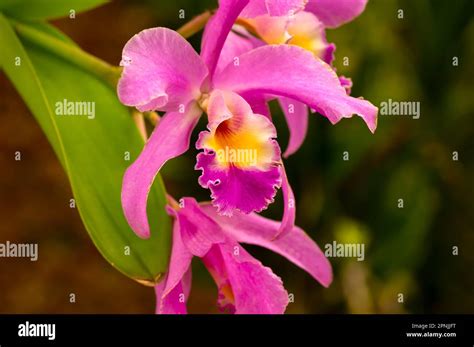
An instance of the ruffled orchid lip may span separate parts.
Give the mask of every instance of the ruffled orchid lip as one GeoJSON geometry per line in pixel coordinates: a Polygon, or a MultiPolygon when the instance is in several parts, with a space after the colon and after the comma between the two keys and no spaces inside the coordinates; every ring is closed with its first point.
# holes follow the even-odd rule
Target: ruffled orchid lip
{"type": "Polygon", "coordinates": [[[275,166],[265,172],[254,170],[242,170],[232,166],[225,170],[218,170],[214,169],[215,155],[206,152],[198,153],[195,169],[203,171],[198,181],[201,186],[210,190],[212,203],[222,215],[232,216],[235,210],[243,213],[260,212],[264,210],[273,202],[278,190],[282,185],[280,166],[275,166]]]}
{"type": "Polygon", "coordinates": [[[195,148],[203,150],[197,157],[196,169],[202,170],[202,174],[199,178],[200,185],[211,190],[211,198],[222,214],[232,215],[234,209],[247,213],[263,210],[274,201],[274,197],[281,184],[281,174],[279,165],[281,161],[279,145],[275,140],[276,131],[271,121],[265,116],[254,114],[247,102],[240,96],[234,93],[218,90],[214,90],[205,102],[208,116],[208,131],[201,131],[195,148]]]}

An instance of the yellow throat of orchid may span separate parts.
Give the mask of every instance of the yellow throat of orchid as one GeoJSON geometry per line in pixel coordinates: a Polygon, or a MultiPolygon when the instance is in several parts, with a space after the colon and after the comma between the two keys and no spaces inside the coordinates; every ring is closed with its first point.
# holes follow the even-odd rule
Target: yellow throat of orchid
{"type": "Polygon", "coordinates": [[[272,163],[275,153],[275,146],[272,139],[276,136],[274,127],[271,122],[264,116],[253,113],[247,103],[237,94],[220,91],[212,94],[208,102],[209,131],[204,134],[201,140],[201,147],[215,152],[217,165],[223,168],[234,166],[241,169],[245,169],[254,168],[260,170],[267,170],[272,163]]]}

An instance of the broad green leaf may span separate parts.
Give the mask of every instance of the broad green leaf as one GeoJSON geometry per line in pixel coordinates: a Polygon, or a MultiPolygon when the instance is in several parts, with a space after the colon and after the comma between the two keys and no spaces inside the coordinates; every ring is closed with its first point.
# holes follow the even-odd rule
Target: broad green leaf
{"type": "Polygon", "coordinates": [[[85,71],[23,39],[19,39],[7,19],[0,13],[0,39],[2,50],[0,57],[0,64],[36,118],[52,145],[69,177],[76,203],[85,226],[98,249],[109,262],[126,275],[141,282],[152,284],[166,271],[170,250],[171,222],[164,209],[166,201],[165,190],[159,177],[152,187],[148,209],[152,231],[151,239],[141,240],[132,231],[124,218],[120,201],[121,182],[124,171],[141,151],[143,142],[130,115],[129,110],[118,102],[115,90],[85,71]],[[60,115],[60,105],[64,105],[64,101],[69,102],[85,102],[94,107],[95,115],[60,115]],[[126,160],[129,152],[130,158],[126,160]]]}
{"type": "Polygon", "coordinates": [[[49,19],[69,16],[74,10],[74,14],[97,7],[110,1],[108,0],[0,0],[0,12],[4,13],[9,17],[24,19],[32,19],[36,20],[41,19],[49,19]]]}

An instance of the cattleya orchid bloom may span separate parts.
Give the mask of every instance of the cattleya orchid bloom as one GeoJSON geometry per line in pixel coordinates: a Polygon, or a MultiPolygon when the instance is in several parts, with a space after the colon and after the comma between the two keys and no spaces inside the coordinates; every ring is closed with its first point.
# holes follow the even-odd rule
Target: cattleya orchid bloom
{"type": "MultiPolygon", "coordinates": [[[[283,220],[278,234],[282,235],[294,228],[294,199],[281,161],[279,147],[275,141],[276,133],[272,124],[265,119],[265,106],[269,95],[286,97],[303,103],[323,114],[333,123],[356,114],[360,115],[371,128],[375,127],[377,109],[367,101],[348,96],[331,67],[300,47],[288,45],[271,45],[259,47],[246,52],[238,57],[238,64],[222,64],[221,52],[232,26],[250,0],[220,0],[218,9],[207,25],[203,36],[201,54],[197,54],[189,43],[177,33],[164,27],[145,30],[131,38],[123,50],[122,59],[123,73],[118,85],[118,96],[125,105],[134,106],[141,112],[155,110],[165,112],[138,158],[126,171],[123,182],[122,201],[125,215],[133,230],[141,237],[149,237],[149,226],[146,211],[148,193],[156,175],[167,160],[179,156],[189,148],[191,134],[203,112],[208,114],[208,130],[200,135],[196,148],[204,150],[198,155],[196,168],[203,171],[199,181],[202,186],[211,190],[212,204],[218,208],[219,213],[230,215],[235,211],[246,213],[263,210],[273,199],[277,188],[282,187],[285,204],[283,220]],[[232,160],[225,156],[226,150],[232,150],[234,154],[242,150],[256,154],[252,159],[232,160]]],[[[283,3],[289,3],[293,1],[277,1],[283,3]]]]}
{"type": "MultiPolygon", "coordinates": [[[[230,33],[224,48],[231,54],[240,55],[244,52],[266,44],[287,44],[299,46],[313,53],[315,57],[320,59],[332,66],[334,59],[335,44],[327,42],[325,28],[335,28],[350,21],[362,13],[368,0],[324,0],[292,1],[286,2],[275,0],[259,1],[255,0],[250,2],[242,12],[238,21],[241,26],[234,26],[234,32],[230,33]],[[253,37],[250,33],[255,34],[257,38],[253,37]]],[[[306,136],[308,124],[308,108],[304,103],[284,97],[278,97],[279,102],[288,124],[290,135],[288,146],[283,156],[287,157],[297,151],[302,144],[306,136]]],[[[352,80],[341,75],[339,79],[341,84],[349,95],[352,87],[352,80]]],[[[369,126],[370,130],[374,132],[375,126],[369,126]]]]}
{"type": "Polygon", "coordinates": [[[173,242],[169,270],[163,279],[155,288],[157,301],[155,313],[172,314],[183,314],[187,312],[186,305],[191,290],[191,263],[193,256],[201,259],[215,281],[218,288],[218,305],[221,310],[239,314],[282,314],[288,305],[288,294],[283,285],[281,279],[259,261],[251,256],[239,243],[246,243],[267,248],[283,256],[307,272],[324,286],[328,287],[332,280],[332,272],[330,264],[316,243],[307,236],[304,231],[297,227],[277,240],[269,241],[280,227],[279,223],[265,218],[254,213],[248,214],[237,212],[230,218],[220,215],[210,203],[199,204],[192,198],[183,198],[180,203],[168,208],[169,214],[175,218],[173,230],[173,242]]]}
{"type": "Polygon", "coordinates": [[[312,52],[318,57],[331,64],[333,57],[334,45],[327,42],[325,35],[325,28],[336,28],[360,15],[365,8],[367,0],[312,0],[290,1],[286,2],[278,0],[252,0],[241,13],[242,23],[248,25],[266,44],[290,44],[299,46],[312,52]]]}

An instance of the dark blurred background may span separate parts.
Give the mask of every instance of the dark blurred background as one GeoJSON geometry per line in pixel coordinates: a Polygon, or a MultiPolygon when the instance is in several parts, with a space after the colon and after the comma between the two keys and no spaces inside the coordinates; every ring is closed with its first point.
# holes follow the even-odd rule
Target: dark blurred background
{"type": "MultiPolygon", "coordinates": [[[[353,96],[363,96],[378,106],[386,100],[421,102],[421,117],[379,115],[378,130],[372,136],[360,118],[345,119],[333,127],[325,117],[311,116],[308,136],[301,150],[285,162],[297,199],[297,221],[321,247],[334,241],[365,244],[365,260],[360,262],[353,258],[330,258],[334,271],[334,283],[325,290],[307,274],[279,256],[255,247],[245,247],[256,257],[282,277],[288,291],[294,294],[295,302],[289,305],[288,313],[474,313],[473,161],[474,71],[474,2],[470,0],[399,0],[371,0],[363,14],[354,21],[328,33],[329,41],[337,43],[336,64],[338,72],[354,79],[353,96]],[[343,57],[349,57],[349,66],[342,65],[343,57]],[[349,160],[343,160],[344,151],[349,151],[349,160]],[[453,56],[458,58],[458,66],[453,66],[453,56]],[[453,255],[453,247],[458,247],[458,255],[453,255]],[[403,209],[397,206],[403,198],[403,209]],[[455,151],[459,160],[452,160],[455,151]]],[[[0,242],[39,242],[40,260],[0,258],[0,313],[153,313],[155,302],[153,291],[121,275],[101,257],[88,237],[76,210],[68,207],[71,191],[66,176],[41,130],[8,80],[0,73],[1,100],[0,156],[0,242]],[[22,161],[14,161],[15,151],[22,152],[22,161]],[[75,293],[76,303],[70,303],[70,293],[75,293]]],[[[79,15],[74,19],[59,19],[53,23],[75,40],[82,48],[116,65],[120,60],[122,47],[131,36],[143,29],[155,26],[179,27],[193,16],[216,6],[216,2],[185,0],[166,2],[151,0],[130,1],[121,0],[79,15]],[[186,19],[177,17],[181,9],[185,10],[186,19]]],[[[197,185],[198,172],[193,170],[196,150],[192,149],[188,154],[166,165],[164,175],[167,188],[175,197],[193,196],[208,201],[208,192],[197,185]]],[[[215,305],[217,294],[213,281],[199,262],[195,262],[189,312],[217,312],[215,305]]],[[[286,148],[288,130],[277,105],[272,105],[281,147],[286,148]]],[[[276,219],[281,218],[281,192],[276,202],[263,214],[276,219]]],[[[201,37],[197,35],[190,40],[197,48],[201,37]]]]}

